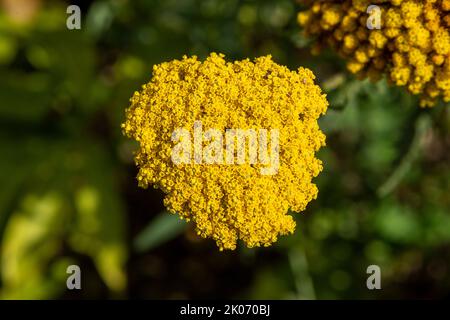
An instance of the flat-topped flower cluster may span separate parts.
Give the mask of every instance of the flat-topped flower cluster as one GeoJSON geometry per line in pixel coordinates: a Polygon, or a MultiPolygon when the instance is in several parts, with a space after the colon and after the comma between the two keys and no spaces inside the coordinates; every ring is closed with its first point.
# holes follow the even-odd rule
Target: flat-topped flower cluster
{"type": "MultiPolygon", "coordinates": [[[[267,246],[278,240],[278,236],[293,233],[296,224],[288,211],[300,212],[318,195],[317,187],[311,181],[322,169],[321,161],[315,157],[315,152],[325,144],[325,135],[320,131],[317,119],[326,111],[328,104],[325,96],[314,82],[315,77],[310,70],[303,68],[293,71],[272,61],[270,56],[257,58],[253,62],[248,59],[234,62],[226,62],[223,55],[213,53],[203,63],[194,56],[154,65],[152,80],[143,86],[141,91],[135,93],[126,112],[126,120],[122,127],[125,134],[139,142],[140,147],[134,157],[139,170],[137,178],[141,187],[155,186],[165,193],[165,205],[171,212],[179,214],[183,219],[193,221],[200,236],[214,239],[220,249],[234,249],[238,239],[242,239],[248,247],[267,246]],[[225,136],[231,127],[257,133],[263,130],[276,134],[279,150],[268,148],[269,160],[275,151],[279,155],[277,169],[273,174],[261,174],[269,164],[263,161],[243,161],[233,164],[190,158],[195,152],[194,145],[186,144],[182,149],[192,161],[173,161],[173,149],[180,142],[176,133],[182,127],[186,136],[194,137],[197,124],[201,123],[203,135],[211,128],[225,136]]],[[[202,136],[200,150],[208,150],[212,138],[202,136]]]]}

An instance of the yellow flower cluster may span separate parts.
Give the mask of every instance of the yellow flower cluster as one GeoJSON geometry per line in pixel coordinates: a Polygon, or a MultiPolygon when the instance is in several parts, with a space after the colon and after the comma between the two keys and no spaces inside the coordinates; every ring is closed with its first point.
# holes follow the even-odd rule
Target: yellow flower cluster
{"type": "MultiPolygon", "coordinates": [[[[152,185],[165,193],[164,205],[173,213],[178,213],[182,218],[195,223],[197,233],[202,237],[214,239],[220,249],[235,249],[237,240],[242,239],[248,247],[269,246],[281,235],[292,233],[295,228],[295,222],[287,210],[301,212],[311,200],[317,197],[318,189],[311,181],[322,169],[321,161],[315,158],[315,152],[325,144],[325,136],[320,130],[317,119],[326,112],[328,104],[326,97],[314,82],[315,77],[311,71],[301,67],[295,72],[273,62],[270,56],[256,58],[253,62],[248,59],[234,62],[225,62],[224,55],[212,53],[203,63],[194,56],[154,65],[152,80],[131,98],[131,105],[126,111],[126,120],[122,125],[124,134],[138,141],[140,146],[134,157],[139,170],[137,178],[140,186],[145,188],[152,185]],[[279,130],[279,165],[277,173],[272,175],[262,175],[260,170],[263,164],[188,163],[174,164],[171,156],[174,145],[173,132],[180,128],[187,129],[192,136],[195,130],[194,125],[198,121],[202,122],[203,132],[212,127],[223,133],[229,128],[279,130]]],[[[203,140],[203,147],[209,145],[203,140]]]]}
{"type": "Polygon", "coordinates": [[[299,13],[298,21],[305,29],[307,35],[318,39],[312,52],[318,52],[323,46],[330,46],[348,61],[347,69],[361,78],[368,77],[373,80],[378,80],[383,73],[387,74],[389,82],[399,86],[406,86],[411,93],[421,95],[421,106],[433,106],[440,96],[446,102],[450,101],[450,0],[356,0],[310,1],[306,0],[307,10],[299,13]],[[379,11],[380,15],[381,29],[368,29],[367,24],[368,19],[375,19],[379,11]],[[367,9],[372,5],[376,5],[382,10],[375,12],[367,9]]]}

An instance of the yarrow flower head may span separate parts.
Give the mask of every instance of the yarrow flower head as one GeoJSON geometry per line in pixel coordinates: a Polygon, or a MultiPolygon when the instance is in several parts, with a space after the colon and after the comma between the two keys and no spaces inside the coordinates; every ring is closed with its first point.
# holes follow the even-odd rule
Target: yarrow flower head
{"type": "Polygon", "coordinates": [[[382,74],[386,74],[389,82],[399,86],[405,86],[410,92],[421,96],[421,106],[433,106],[440,97],[446,102],[450,101],[450,0],[349,0],[315,1],[303,0],[308,9],[299,13],[298,21],[305,29],[307,35],[317,40],[313,51],[318,52],[325,46],[330,46],[348,61],[347,66],[349,71],[356,74],[361,78],[368,77],[373,80],[378,80],[382,74]],[[380,29],[368,28],[368,20],[375,17],[370,9],[374,5],[378,6],[379,11],[373,13],[380,15],[380,29]]]}
{"type": "Polygon", "coordinates": [[[304,210],[308,203],[317,197],[317,187],[311,181],[322,169],[321,161],[315,157],[315,152],[325,144],[325,137],[320,129],[317,121],[320,115],[325,113],[328,105],[325,95],[314,82],[315,77],[311,71],[301,67],[295,72],[273,62],[270,56],[260,57],[253,62],[248,59],[234,62],[225,62],[224,55],[212,53],[203,63],[194,56],[154,65],[152,80],[131,98],[131,105],[126,111],[126,120],[122,125],[124,134],[138,141],[140,146],[135,155],[135,161],[139,169],[137,178],[140,186],[145,188],[151,185],[162,190],[165,194],[164,204],[170,212],[179,214],[181,218],[194,222],[198,236],[214,239],[220,249],[235,249],[237,240],[242,239],[248,247],[268,246],[277,241],[278,236],[292,233],[295,228],[295,222],[289,211],[299,212],[304,210]],[[241,153],[243,144],[250,149],[256,146],[259,153],[247,156],[241,153]],[[228,134],[235,128],[237,132],[246,133],[244,140],[228,134]],[[179,157],[173,155],[175,150],[179,153],[179,157]],[[265,173],[268,168],[275,169],[265,173]]]}

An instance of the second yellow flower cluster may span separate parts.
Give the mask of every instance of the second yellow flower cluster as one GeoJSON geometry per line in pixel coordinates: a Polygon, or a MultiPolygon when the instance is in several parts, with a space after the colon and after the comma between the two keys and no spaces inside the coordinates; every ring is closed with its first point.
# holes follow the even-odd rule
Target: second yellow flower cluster
{"type": "Polygon", "coordinates": [[[450,0],[346,0],[342,1],[304,1],[308,8],[298,14],[298,21],[305,29],[307,35],[317,39],[316,44],[313,50],[317,52],[325,46],[330,46],[346,59],[348,70],[362,78],[368,77],[373,80],[378,80],[383,74],[387,74],[389,81],[398,86],[406,86],[411,93],[421,95],[421,106],[433,106],[440,96],[446,102],[450,101],[450,0]],[[380,28],[369,28],[367,24],[372,14],[369,7],[374,5],[378,7],[381,23],[380,28]]]}

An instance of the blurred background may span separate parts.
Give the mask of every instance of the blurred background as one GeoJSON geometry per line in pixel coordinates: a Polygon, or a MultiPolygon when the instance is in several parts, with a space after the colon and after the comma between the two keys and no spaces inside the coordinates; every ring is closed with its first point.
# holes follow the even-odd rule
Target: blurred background
{"type": "Polygon", "coordinates": [[[311,57],[308,39],[303,39],[295,17],[302,5],[290,0],[160,0],[107,0],[85,1],[0,0],[0,299],[76,299],[109,298],[170,299],[181,298],[314,299],[450,298],[450,122],[449,107],[442,103],[431,109],[420,109],[416,98],[386,84],[357,80],[347,74],[343,63],[330,51],[311,57]],[[144,190],[137,188],[132,152],[138,146],[122,136],[120,126],[131,95],[150,79],[153,64],[193,54],[203,58],[213,51],[223,53],[231,60],[272,54],[275,61],[292,69],[305,66],[314,70],[320,84],[328,94],[330,109],[321,120],[322,129],[327,135],[327,147],[318,152],[325,169],[318,178],[319,196],[303,213],[296,214],[297,229],[294,235],[283,237],[270,248],[248,249],[242,246],[235,251],[219,252],[213,241],[197,238],[191,226],[164,212],[161,193],[155,189],[144,190]],[[66,290],[67,265],[78,264],[82,271],[82,290],[66,290]],[[67,7],[71,3],[81,7],[81,30],[66,29],[67,7]],[[381,290],[368,290],[366,268],[374,264],[381,267],[381,290]]]}

